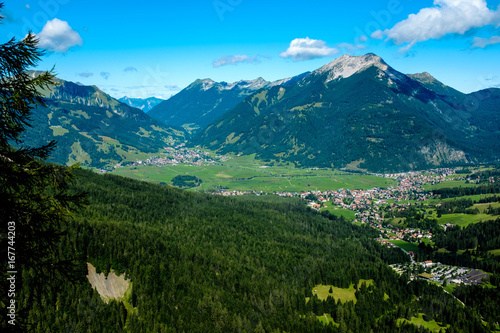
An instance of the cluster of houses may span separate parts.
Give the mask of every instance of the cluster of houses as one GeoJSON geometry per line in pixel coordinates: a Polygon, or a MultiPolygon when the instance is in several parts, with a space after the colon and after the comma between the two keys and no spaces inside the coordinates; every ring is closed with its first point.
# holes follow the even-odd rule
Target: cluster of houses
{"type": "Polygon", "coordinates": [[[431,261],[426,261],[420,264],[427,268],[431,268],[427,272],[419,274],[419,278],[440,283],[444,283],[445,281],[456,284],[476,285],[482,283],[482,280],[487,277],[487,274],[479,270],[462,267],[443,265],[440,263],[434,263],[431,261]]]}
{"type": "Polygon", "coordinates": [[[241,191],[233,190],[234,191],[223,190],[219,191],[221,192],[215,193],[224,196],[232,196],[251,195],[258,195],[256,196],[263,195],[267,194],[261,191],[241,191]]]}
{"type": "Polygon", "coordinates": [[[204,151],[197,149],[193,149],[180,146],[174,147],[176,148],[170,147],[165,148],[165,152],[160,156],[152,156],[143,161],[139,160],[132,164],[135,166],[146,165],[152,165],[160,167],[167,166],[174,166],[179,164],[193,166],[198,166],[211,165],[227,161],[230,157],[219,155],[214,156],[204,151]]]}
{"type": "MultiPolygon", "coordinates": [[[[412,228],[401,228],[383,225],[384,217],[383,207],[389,204],[391,210],[402,211],[407,209],[410,205],[409,200],[423,201],[432,197],[431,193],[423,190],[423,185],[439,183],[445,181],[456,172],[456,169],[443,168],[428,171],[381,175],[398,181],[397,187],[381,188],[374,188],[366,190],[357,190],[341,189],[334,191],[275,192],[274,195],[285,197],[299,197],[308,201],[308,207],[318,210],[326,205],[354,211],[356,218],[354,222],[367,224],[380,231],[383,242],[390,246],[389,240],[404,240],[414,242],[432,238],[432,233],[427,230],[423,230],[412,228]]],[[[262,195],[262,192],[238,191],[232,191],[222,190],[219,194],[227,196],[253,194],[262,195]]]]}
{"type": "Polygon", "coordinates": [[[383,243],[387,243],[389,239],[390,240],[405,240],[411,242],[417,242],[423,239],[432,239],[432,233],[428,231],[419,229],[411,228],[404,228],[392,227],[391,229],[387,229],[380,224],[373,226],[380,230],[383,239],[383,243]]]}
{"type": "MultiPolygon", "coordinates": [[[[384,217],[382,212],[380,212],[380,207],[392,200],[391,206],[395,209],[404,210],[409,204],[404,202],[410,200],[423,201],[428,199],[433,195],[423,190],[422,186],[429,183],[434,184],[445,181],[447,177],[455,173],[456,169],[444,168],[426,171],[379,175],[387,178],[391,178],[397,180],[399,184],[395,187],[381,188],[375,188],[364,190],[338,189],[340,190],[291,192],[281,191],[272,194],[283,197],[299,197],[309,201],[309,206],[318,210],[322,207],[330,203],[334,206],[340,208],[354,211],[357,215],[357,222],[367,223],[372,222],[379,222],[383,221],[384,217]]],[[[233,191],[221,190],[220,194],[226,196],[251,194],[254,192],[242,191],[233,191]]]]}
{"type": "MultiPolygon", "coordinates": [[[[465,177],[460,177],[455,179],[458,180],[464,180],[470,183],[477,184],[481,182],[481,178],[480,180],[479,178],[473,179],[469,176],[465,177]]],[[[490,177],[486,180],[490,183],[493,184],[498,181],[500,177],[496,176],[497,177],[494,176],[490,177]]]]}
{"type": "Polygon", "coordinates": [[[424,261],[424,262],[405,264],[398,264],[390,265],[394,270],[400,274],[404,273],[405,271],[410,272],[410,279],[418,278],[429,281],[432,281],[439,284],[452,283],[458,285],[462,284],[469,285],[476,285],[482,283],[487,276],[487,274],[479,270],[463,267],[447,265],[443,265],[442,263],[435,263],[431,261],[424,261]],[[416,273],[417,269],[414,268],[422,266],[425,271],[421,273],[416,273]]]}
{"type": "MultiPolygon", "coordinates": [[[[366,190],[359,190],[341,189],[334,191],[305,191],[300,193],[294,192],[277,192],[273,194],[284,197],[300,197],[306,199],[312,195],[318,198],[313,206],[318,207],[331,201],[333,205],[344,209],[348,209],[360,213],[361,220],[366,220],[371,217],[378,221],[382,221],[383,217],[376,213],[364,213],[365,211],[378,210],[379,205],[386,204],[388,200],[392,200],[396,202],[401,202],[410,200],[423,201],[428,199],[431,195],[423,190],[422,186],[425,184],[436,184],[445,181],[447,177],[455,173],[456,169],[444,168],[426,171],[379,175],[387,178],[391,178],[397,180],[399,184],[395,187],[384,188],[374,188],[366,190]]],[[[400,207],[404,209],[404,205],[400,207]]]]}
{"type": "Polygon", "coordinates": [[[383,177],[390,178],[403,181],[404,179],[408,179],[412,178],[414,183],[419,182],[423,184],[429,183],[433,185],[445,181],[447,177],[455,174],[457,169],[455,168],[439,168],[426,171],[416,171],[403,173],[389,174],[384,174],[378,175],[383,177]]]}

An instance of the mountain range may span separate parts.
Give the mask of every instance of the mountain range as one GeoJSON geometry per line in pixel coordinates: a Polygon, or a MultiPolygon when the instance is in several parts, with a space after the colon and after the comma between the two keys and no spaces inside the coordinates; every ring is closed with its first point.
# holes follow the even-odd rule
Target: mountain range
{"type": "Polygon", "coordinates": [[[266,81],[260,77],[254,80],[244,80],[232,83],[222,82],[215,82],[210,79],[199,79],[195,81],[182,91],[161,103],[152,109],[149,113],[150,116],[168,125],[173,126],[182,127],[192,133],[205,129],[209,125],[215,120],[226,113],[249,96],[262,89],[282,85],[286,86],[292,84],[308,73],[305,73],[295,77],[273,82],[266,81]]]}
{"type": "MultiPolygon", "coordinates": [[[[25,134],[25,144],[40,145],[54,139],[59,143],[53,154],[53,161],[63,164],[81,163],[88,166],[109,168],[122,161],[135,161],[158,151],[165,146],[187,141],[187,145],[204,147],[221,153],[252,154],[270,163],[291,163],[300,167],[330,167],[361,171],[382,172],[406,171],[434,167],[496,162],[500,159],[500,89],[492,88],[468,94],[462,93],[442,83],[427,73],[407,75],[395,70],[374,53],[358,57],[345,55],[314,71],[279,81],[269,82],[261,78],[230,83],[213,81],[209,79],[197,80],[176,95],[158,104],[147,113],[118,101],[95,87],[59,80],[59,85],[42,92],[47,102],[47,108],[39,108],[33,117],[33,126],[25,134]]],[[[128,103],[144,102],[122,99],[128,103]]]]}
{"type": "MultiPolygon", "coordinates": [[[[28,146],[41,146],[53,140],[57,141],[57,145],[51,156],[50,161],[66,165],[78,163],[84,166],[100,168],[111,168],[116,164],[127,160],[134,161],[147,155],[156,153],[164,147],[184,141],[184,131],[169,127],[150,117],[142,111],[122,103],[103,92],[97,86],[87,86],[63,80],[57,79],[57,85],[41,92],[47,107],[39,107],[34,110],[29,128],[25,131],[22,144],[28,146]]],[[[31,75],[38,75],[37,71],[31,75]]]]}
{"type": "Polygon", "coordinates": [[[440,82],[427,73],[406,75],[392,68],[374,53],[358,57],[345,55],[306,75],[292,84],[267,86],[249,96],[215,121],[193,139],[193,143],[222,153],[251,154],[268,161],[291,162],[298,166],[332,167],[381,172],[414,170],[442,166],[497,161],[500,156],[498,144],[500,140],[500,89],[489,89],[470,94],[464,94],[440,82]]]}
{"type": "Polygon", "coordinates": [[[164,101],[163,99],[155,98],[157,97],[152,97],[144,99],[140,98],[130,98],[126,96],[125,96],[117,100],[119,101],[130,106],[141,110],[145,112],[146,113],[150,111],[157,105],[164,101]]]}

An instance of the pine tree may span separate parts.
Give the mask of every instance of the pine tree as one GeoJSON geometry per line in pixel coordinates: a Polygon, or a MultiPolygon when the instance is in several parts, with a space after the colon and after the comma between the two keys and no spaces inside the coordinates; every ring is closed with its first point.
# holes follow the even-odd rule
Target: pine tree
{"type": "MultiPolygon", "coordinates": [[[[40,106],[45,105],[39,92],[55,84],[53,71],[34,74],[28,70],[36,65],[44,54],[38,47],[38,40],[34,34],[30,33],[20,41],[13,39],[0,45],[0,209],[1,236],[0,241],[0,254],[2,258],[1,290],[9,290],[6,280],[10,276],[15,276],[16,280],[15,287],[17,296],[27,281],[23,280],[21,270],[31,268],[36,273],[33,281],[28,285],[42,287],[30,293],[31,297],[37,297],[44,288],[56,285],[55,280],[72,272],[70,261],[63,261],[57,253],[56,248],[62,234],[62,224],[70,216],[72,208],[80,203],[81,196],[68,193],[72,176],[70,168],[50,164],[44,161],[56,144],[52,141],[41,147],[24,147],[22,143],[22,133],[29,124],[31,114],[40,106]],[[9,258],[9,263],[5,262],[4,258],[9,258]]],[[[2,292],[0,299],[3,308],[13,298],[2,292]]],[[[16,328],[22,323],[23,309],[16,308],[17,313],[16,328]]],[[[10,327],[4,324],[7,318],[4,314],[0,321],[1,327],[10,327]]],[[[0,2],[0,9],[4,6],[0,2]]]]}

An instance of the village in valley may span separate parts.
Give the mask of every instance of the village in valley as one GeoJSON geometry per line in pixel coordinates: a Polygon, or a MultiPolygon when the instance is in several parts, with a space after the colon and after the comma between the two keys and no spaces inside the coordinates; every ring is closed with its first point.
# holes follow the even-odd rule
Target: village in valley
{"type": "MultiPolygon", "coordinates": [[[[416,262],[417,256],[408,248],[434,244],[432,228],[419,225],[408,225],[402,222],[406,212],[418,210],[423,216],[435,219],[436,215],[424,205],[433,200],[436,206],[440,206],[439,199],[428,187],[450,181],[465,181],[472,184],[477,180],[465,178],[460,168],[440,168],[431,170],[386,174],[371,174],[369,175],[391,180],[390,186],[365,189],[351,189],[343,188],[331,190],[287,191],[230,190],[221,185],[208,192],[223,196],[235,196],[254,195],[258,196],[271,195],[288,198],[301,198],[312,209],[318,211],[328,211],[333,214],[340,215],[360,226],[364,225],[376,229],[379,233],[378,242],[387,247],[399,248],[411,258],[411,262],[403,265],[392,265],[393,269],[402,274],[408,274],[410,279],[419,278],[443,285],[452,284],[478,284],[487,276],[484,272],[464,267],[457,267],[426,261],[416,262]]],[[[233,158],[226,155],[220,155],[194,148],[188,148],[183,145],[166,148],[161,155],[157,155],[125,165],[116,165],[115,170],[126,166],[134,168],[150,166],[159,168],[181,166],[197,167],[204,166],[223,166],[225,162],[233,158]]],[[[433,226],[445,231],[454,224],[448,223],[433,226]]],[[[266,170],[267,166],[260,166],[259,170],[266,170]]],[[[494,182],[493,177],[489,182],[494,182]]]]}
{"type": "MultiPolygon", "coordinates": [[[[366,225],[376,229],[380,232],[379,242],[388,247],[398,247],[411,258],[411,263],[391,265],[394,270],[400,274],[408,274],[409,279],[421,278],[441,285],[478,284],[488,275],[482,271],[465,267],[445,265],[427,260],[422,262],[415,262],[415,253],[404,249],[396,245],[399,240],[416,244],[428,244],[432,242],[433,233],[429,230],[402,226],[396,226],[387,222],[386,211],[392,211],[401,212],[435,197],[433,193],[424,189],[424,185],[433,185],[451,180],[466,180],[471,183],[475,181],[455,175],[459,169],[453,168],[442,168],[425,171],[377,175],[395,180],[399,183],[396,187],[380,188],[374,188],[366,190],[357,190],[341,189],[333,191],[276,192],[272,194],[282,197],[298,197],[307,201],[310,208],[319,211],[327,209],[334,214],[336,210],[348,210],[353,212],[355,216],[353,223],[360,225],[366,225]]],[[[265,193],[253,191],[229,191],[221,190],[219,194],[225,196],[250,195],[265,195],[265,193]]],[[[453,225],[447,223],[440,226],[445,230],[453,225]]],[[[494,183],[494,178],[489,180],[494,183]]]]}
{"type": "Polygon", "coordinates": [[[198,167],[201,166],[212,165],[224,162],[230,159],[230,157],[225,155],[218,155],[194,148],[187,148],[184,143],[173,147],[165,147],[163,153],[161,154],[151,156],[144,160],[138,160],[134,162],[124,163],[119,163],[115,165],[115,169],[127,166],[154,166],[159,167],[183,165],[198,167]]]}

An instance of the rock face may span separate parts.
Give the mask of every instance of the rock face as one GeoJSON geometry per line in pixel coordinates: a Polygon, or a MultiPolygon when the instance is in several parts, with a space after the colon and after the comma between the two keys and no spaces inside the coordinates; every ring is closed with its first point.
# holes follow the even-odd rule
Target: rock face
{"type": "Polygon", "coordinates": [[[96,268],[91,264],[87,262],[88,272],[87,278],[92,286],[92,288],[96,289],[101,297],[106,303],[113,299],[118,301],[122,300],[126,292],[130,285],[130,280],[125,279],[124,275],[117,276],[113,271],[106,278],[104,273],[96,274],[96,268]]]}

